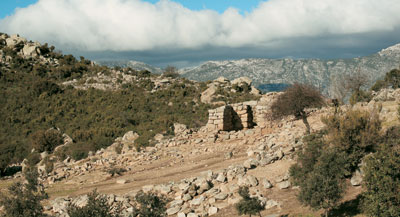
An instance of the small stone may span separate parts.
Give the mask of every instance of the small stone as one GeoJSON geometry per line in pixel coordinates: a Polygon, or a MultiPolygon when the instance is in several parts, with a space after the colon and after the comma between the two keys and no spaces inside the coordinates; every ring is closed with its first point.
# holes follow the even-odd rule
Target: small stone
{"type": "Polygon", "coordinates": [[[271,183],[268,179],[264,178],[263,177],[262,183],[264,188],[269,189],[273,187],[271,183]]]}
{"type": "Polygon", "coordinates": [[[167,211],[167,215],[173,215],[179,212],[181,208],[178,206],[174,206],[176,207],[172,207],[168,209],[167,209],[166,213],[167,211]]]}
{"type": "Polygon", "coordinates": [[[259,164],[259,162],[257,160],[253,159],[250,159],[246,160],[243,164],[244,167],[248,169],[256,168],[259,164]]]}
{"type": "Polygon", "coordinates": [[[186,217],[186,214],[182,212],[179,212],[177,215],[177,217],[186,217]]]}
{"type": "Polygon", "coordinates": [[[280,183],[278,183],[278,187],[281,189],[286,189],[290,187],[291,185],[290,181],[284,181],[280,183]]]}
{"type": "Polygon", "coordinates": [[[352,176],[351,181],[350,179],[352,185],[355,186],[360,186],[363,180],[363,178],[360,172],[357,170],[355,174],[352,176]]]}
{"type": "Polygon", "coordinates": [[[208,215],[211,215],[209,216],[216,214],[218,212],[218,208],[216,207],[209,207],[208,211],[208,215]]]}
{"type": "Polygon", "coordinates": [[[220,193],[216,195],[215,194],[215,199],[218,200],[225,200],[228,196],[228,194],[223,192],[220,193]]]}
{"type": "Polygon", "coordinates": [[[129,182],[125,179],[119,179],[115,182],[118,184],[125,184],[129,182]]]}
{"type": "Polygon", "coordinates": [[[223,173],[219,173],[216,180],[219,182],[225,182],[226,178],[225,174],[223,173]]]}

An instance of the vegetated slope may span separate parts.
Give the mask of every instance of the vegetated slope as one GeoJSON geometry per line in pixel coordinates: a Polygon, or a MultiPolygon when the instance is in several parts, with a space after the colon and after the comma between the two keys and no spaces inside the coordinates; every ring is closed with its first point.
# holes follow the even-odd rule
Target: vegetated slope
{"type": "Polygon", "coordinates": [[[326,94],[333,96],[335,83],[341,79],[343,74],[349,74],[360,71],[362,73],[368,75],[371,85],[378,79],[383,77],[390,70],[399,66],[400,62],[400,43],[381,51],[376,54],[364,57],[348,59],[334,59],[330,60],[310,59],[249,59],[218,61],[208,61],[197,67],[183,69],[184,73],[181,75],[187,78],[200,81],[211,80],[221,76],[231,79],[243,76],[249,77],[258,85],[272,83],[292,83],[297,82],[306,83],[310,83],[319,88],[326,94]]]}
{"type": "MultiPolygon", "coordinates": [[[[205,83],[192,82],[182,78],[174,79],[164,78],[146,71],[136,71],[128,68],[122,69],[113,69],[103,66],[96,65],[82,57],[78,61],[71,55],[63,55],[54,51],[54,47],[31,42],[15,35],[11,36],[0,34],[0,105],[0,171],[10,163],[21,161],[31,151],[30,138],[33,133],[53,127],[58,128],[73,138],[75,142],[68,150],[66,154],[78,159],[86,156],[89,150],[94,150],[110,145],[117,136],[121,136],[126,132],[132,130],[136,132],[141,136],[138,142],[139,147],[149,145],[148,140],[158,133],[168,134],[173,132],[172,125],[177,122],[193,127],[203,126],[207,120],[207,111],[211,106],[200,102],[200,93],[207,88],[205,83]]],[[[241,95],[251,97],[248,92],[241,95]]]]}
{"type": "Polygon", "coordinates": [[[131,61],[119,60],[97,60],[96,63],[110,67],[121,67],[125,68],[128,67],[132,68],[132,69],[141,71],[142,70],[146,70],[151,72],[155,74],[160,74],[162,73],[162,69],[150,65],[143,62],[136,61],[130,60],[131,61]]]}

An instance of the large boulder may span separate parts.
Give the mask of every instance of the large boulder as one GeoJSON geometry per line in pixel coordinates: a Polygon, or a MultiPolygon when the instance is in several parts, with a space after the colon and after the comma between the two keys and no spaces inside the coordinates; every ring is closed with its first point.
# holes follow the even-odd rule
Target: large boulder
{"type": "Polygon", "coordinates": [[[202,103],[208,103],[208,104],[212,103],[213,100],[216,92],[217,92],[217,88],[218,89],[216,85],[212,84],[210,85],[209,85],[208,89],[207,89],[203,92],[201,93],[201,97],[200,99],[202,103]]]}
{"type": "Polygon", "coordinates": [[[22,53],[24,57],[35,57],[39,56],[41,52],[40,51],[40,47],[39,49],[40,44],[36,43],[29,43],[25,45],[24,46],[22,50],[22,53]]]}
{"type": "Polygon", "coordinates": [[[18,36],[20,35],[13,34],[15,35],[12,35],[8,38],[6,39],[6,43],[8,47],[15,47],[17,45],[22,44],[28,41],[24,38],[18,36]]]}

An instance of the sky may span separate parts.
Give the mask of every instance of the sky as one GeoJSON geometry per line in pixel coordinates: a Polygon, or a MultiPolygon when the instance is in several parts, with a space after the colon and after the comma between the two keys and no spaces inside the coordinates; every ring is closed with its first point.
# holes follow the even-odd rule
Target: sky
{"type": "Polygon", "coordinates": [[[192,66],[204,61],[249,58],[319,58],[324,59],[347,58],[370,55],[384,48],[400,43],[400,0],[394,0],[261,0],[106,0],[2,0],[0,10],[0,31],[9,34],[17,33],[31,40],[54,45],[63,52],[99,60],[134,60],[141,61],[157,66],[175,65],[179,67],[192,66]]]}

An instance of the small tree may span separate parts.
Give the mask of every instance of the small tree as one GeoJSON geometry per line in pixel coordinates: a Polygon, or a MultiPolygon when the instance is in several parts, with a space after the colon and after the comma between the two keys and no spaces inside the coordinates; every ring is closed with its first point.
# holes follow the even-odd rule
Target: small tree
{"type": "Polygon", "coordinates": [[[363,182],[366,190],[362,196],[362,210],[369,216],[400,216],[400,151],[399,147],[391,147],[388,145],[383,145],[379,151],[372,155],[366,158],[366,163],[364,168],[365,174],[363,182]]]}
{"type": "Polygon", "coordinates": [[[246,187],[241,186],[239,189],[239,194],[242,198],[235,206],[236,210],[238,211],[239,215],[242,215],[249,214],[249,216],[258,214],[261,217],[261,213],[260,212],[265,209],[265,207],[258,198],[251,198],[249,194],[249,189],[246,185],[246,187]]]}
{"type": "Polygon", "coordinates": [[[74,205],[71,205],[67,208],[67,212],[70,217],[119,217],[120,215],[119,213],[121,210],[119,205],[118,204],[114,211],[113,208],[108,204],[108,200],[106,196],[102,195],[99,194],[96,189],[94,190],[88,194],[88,204],[82,207],[78,207],[74,205]]]}
{"type": "Polygon", "coordinates": [[[164,71],[163,74],[163,76],[172,78],[176,78],[180,76],[178,72],[178,69],[176,67],[172,66],[167,66],[164,71]]]}
{"type": "Polygon", "coordinates": [[[309,206],[314,209],[324,209],[326,217],[329,211],[329,210],[335,207],[345,191],[344,177],[345,171],[344,167],[346,160],[345,154],[339,152],[335,149],[327,147],[323,139],[324,133],[318,133],[316,134],[312,134],[304,138],[305,146],[304,150],[299,152],[297,164],[293,165],[290,169],[290,174],[293,180],[294,184],[300,186],[300,191],[298,195],[299,201],[303,204],[309,206]]]}
{"type": "Polygon", "coordinates": [[[47,195],[41,187],[38,182],[38,173],[36,167],[28,167],[24,174],[26,180],[28,182],[24,184],[20,182],[17,182],[11,185],[8,189],[8,193],[4,194],[0,193],[0,206],[3,206],[3,210],[6,217],[23,217],[25,216],[38,217],[48,216],[43,213],[43,208],[40,202],[44,199],[46,199],[47,195]]]}
{"type": "Polygon", "coordinates": [[[311,133],[310,132],[310,126],[307,120],[308,113],[304,110],[307,108],[320,107],[325,104],[324,100],[320,92],[313,87],[308,85],[296,83],[284,91],[284,93],[280,95],[271,107],[273,113],[273,117],[276,119],[289,115],[294,115],[298,119],[302,119],[307,129],[307,134],[311,133]]]}
{"type": "Polygon", "coordinates": [[[144,193],[143,191],[138,192],[138,193],[135,198],[139,206],[139,208],[135,208],[133,212],[133,216],[148,217],[162,217],[166,216],[166,206],[168,202],[168,201],[165,197],[156,195],[156,194],[152,192],[148,193],[144,193]]]}

